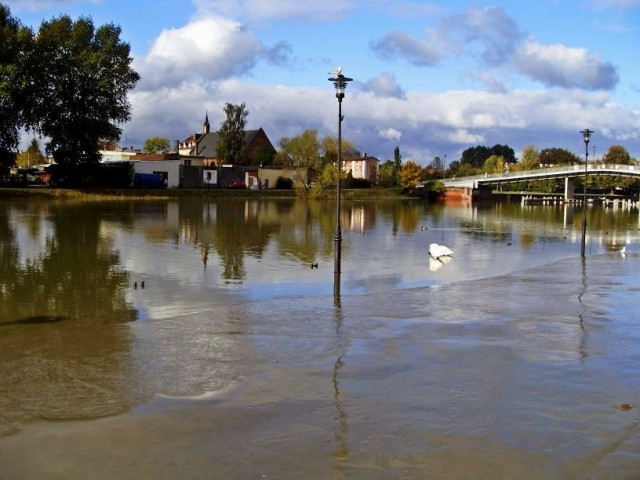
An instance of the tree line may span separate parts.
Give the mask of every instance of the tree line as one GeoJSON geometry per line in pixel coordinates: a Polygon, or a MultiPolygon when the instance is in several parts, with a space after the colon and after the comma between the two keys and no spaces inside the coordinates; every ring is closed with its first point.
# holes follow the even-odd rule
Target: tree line
{"type": "MultiPolygon", "coordinates": [[[[385,186],[394,186],[393,181],[395,177],[397,186],[407,189],[415,187],[418,183],[427,182],[427,186],[436,190],[442,187],[438,180],[448,177],[488,174],[500,174],[517,171],[530,170],[565,165],[577,165],[584,164],[584,159],[565,149],[553,147],[540,150],[531,145],[524,148],[521,159],[516,158],[513,149],[507,145],[497,145],[490,147],[480,145],[464,150],[459,160],[452,160],[448,166],[438,155],[425,167],[420,167],[417,163],[410,161],[403,164],[397,169],[395,161],[387,160],[380,168],[378,184],[385,186]],[[393,176],[392,172],[399,172],[398,176],[393,176]]],[[[636,192],[640,186],[640,180],[624,177],[617,178],[602,176],[589,178],[588,190],[600,192],[616,190],[636,192]]],[[[638,160],[632,157],[624,146],[613,145],[599,158],[590,158],[588,162],[623,165],[639,165],[638,160]]],[[[514,184],[504,188],[519,190],[539,189],[550,192],[563,189],[563,185],[558,185],[554,179],[542,182],[527,182],[526,185],[514,184]]],[[[583,181],[579,177],[578,184],[583,181]]]]}
{"type": "Polygon", "coordinates": [[[82,17],[75,21],[65,15],[43,22],[36,32],[12,16],[9,7],[0,3],[0,123],[3,127],[0,131],[0,173],[4,173],[15,162],[22,129],[48,139],[44,150],[56,161],[59,175],[81,183],[93,175],[100,159],[99,141],[118,141],[122,133],[121,124],[130,120],[131,110],[127,95],[141,78],[131,67],[130,45],[120,40],[121,28],[113,24],[102,25],[96,28],[90,18],[82,17]]]}

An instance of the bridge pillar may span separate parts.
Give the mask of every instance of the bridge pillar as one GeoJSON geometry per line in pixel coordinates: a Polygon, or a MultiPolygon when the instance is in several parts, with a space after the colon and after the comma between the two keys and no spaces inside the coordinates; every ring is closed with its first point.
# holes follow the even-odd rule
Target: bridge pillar
{"type": "Polygon", "coordinates": [[[565,186],[564,197],[565,201],[574,199],[575,187],[575,177],[565,177],[565,186]]]}

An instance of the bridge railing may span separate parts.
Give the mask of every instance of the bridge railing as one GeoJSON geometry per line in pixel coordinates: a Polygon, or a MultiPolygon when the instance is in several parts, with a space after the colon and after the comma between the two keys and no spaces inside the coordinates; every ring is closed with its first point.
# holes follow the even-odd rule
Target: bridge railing
{"type": "MultiPolygon", "coordinates": [[[[556,167],[548,167],[528,170],[516,171],[507,171],[500,173],[448,178],[443,179],[443,183],[447,186],[453,187],[458,186],[470,186],[477,187],[479,183],[488,183],[504,181],[529,180],[541,179],[547,177],[556,177],[573,175],[578,177],[584,170],[584,165],[565,165],[556,167]]],[[[616,173],[636,176],[640,176],[640,166],[634,165],[604,164],[587,164],[587,172],[610,173],[616,173]]]]}

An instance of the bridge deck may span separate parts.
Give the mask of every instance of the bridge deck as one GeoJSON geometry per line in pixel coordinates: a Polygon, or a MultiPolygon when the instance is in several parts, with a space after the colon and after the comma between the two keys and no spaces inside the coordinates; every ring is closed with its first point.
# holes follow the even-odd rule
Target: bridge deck
{"type": "MultiPolygon", "coordinates": [[[[446,188],[478,188],[484,185],[497,185],[505,183],[511,183],[527,181],[543,180],[555,178],[575,178],[585,175],[585,169],[583,165],[572,165],[568,166],[564,166],[524,171],[507,172],[499,174],[483,175],[442,179],[446,188]]],[[[587,173],[590,175],[615,175],[640,177],[640,166],[630,165],[617,165],[593,164],[587,166],[587,173]]]]}

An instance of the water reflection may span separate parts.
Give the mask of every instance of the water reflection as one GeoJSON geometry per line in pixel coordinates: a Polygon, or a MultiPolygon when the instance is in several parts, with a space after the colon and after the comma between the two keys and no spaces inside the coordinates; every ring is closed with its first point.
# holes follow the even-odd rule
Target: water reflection
{"type": "MultiPolygon", "coordinates": [[[[134,283],[161,286],[165,289],[182,287],[219,289],[238,288],[251,298],[286,294],[324,294],[330,286],[335,212],[330,202],[285,199],[268,201],[231,199],[213,201],[157,202],[128,202],[89,204],[2,203],[0,214],[0,299],[0,321],[5,322],[40,316],[64,316],[78,321],[125,322],[148,317],[151,298],[132,297],[128,291],[134,283]]],[[[537,254],[543,262],[566,255],[566,244],[577,242],[579,233],[573,220],[573,206],[533,207],[510,203],[455,207],[414,202],[344,202],[343,278],[347,294],[376,292],[389,288],[408,288],[479,276],[491,270],[496,274],[514,270],[537,254]],[[430,242],[445,244],[456,250],[456,257],[447,266],[430,264],[426,249],[430,242]]],[[[592,254],[602,250],[617,251],[637,239],[637,216],[634,212],[596,208],[589,209],[588,245],[592,254]]]]}
{"type": "Polygon", "coordinates": [[[87,419],[129,411],[99,422],[42,422],[0,439],[2,468],[15,478],[43,478],[54,463],[62,471],[106,478],[206,478],[213,471],[226,478],[278,477],[429,478],[439,471],[442,478],[580,478],[593,471],[603,478],[624,478],[621,457],[637,465],[638,431],[633,399],[638,397],[638,321],[628,313],[639,308],[637,213],[590,211],[590,255],[579,259],[580,224],[566,223],[566,208],[523,208],[518,205],[446,206],[412,202],[355,202],[344,205],[344,288],[340,300],[332,295],[334,208],[330,202],[232,200],[183,202],[126,202],[83,205],[4,204],[0,210],[1,303],[0,354],[0,433],[10,433],[37,419],[87,419]],[[427,246],[431,241],[451,246],[456,255],[436,272],[429,269],[427,246]],[[46,293],[40,309],[25,306],[16,292],[25,285],[46,293]],[[82,308],[77,292],[56,292],[56,285],[90,293],[82,308]],[[626,257],[612,250],[623,242],[628,247],[626,257]],[[90,252],[70,253],[88,243],[90,252]],[[105,458],[120,458],[123,462],[101,462],[105,458]]]}
{"type": "Polygon", "coordinates": [[[11,204],[0,201],[0,379],[0,434],[12,431],[25,420],[33,417],[50,418],[93,418],[123,411],[139,401],[126,385],[132,378],[127,366],[131,342],[128,330],[119,329],[118,324],[136,320],[136,311],[126,298],[129,276],[120,264],[118,253],[100,234],[101,215],[88,205],[80,204],[62,206],[37,203],[11,204]]]}
{"type": "Polygon", "coordinates": [[[587,292],[587,284],[586,259],[582,256],[581,267],[581,290],[578,296],[578,300],[582,308],[578,315],[579,321],[579,326],[581,334],[581,340],[579,346],[579,354],[582,359],[588,356],[587,345],[587,341],[588,333],[585,326],[585,312],[587,311],[587,307],[584,303],[583,299],[587,292]]]}
{"type": "Polygon", "coordinates": [[[62,207],[52,206],[45,208],[40,204],[15,205],[10,211],[8,203],[0,203],[0,256],[2,260],[0,270],[0,322],[10,322],[26,318],[51,317],[66,317],[77,322],[118,322],[135,320],[135,311],[125,299],[129,278],[128,274],[121,266],[118,254],[100,234],[101,219],[90,206],[82,204],[62,207]],[[25,230],[22,234],[41,241],[37,254],[25,258],[21,254],[17,230],[21,227],[25,230]]]}
{"type": "Polygon", "coordinates": [[[339,373],[345,364],[343,357],[347,352],[349,343],[343,331],[344,317],[340,297],[334,297],[334,305],[336,344],[338,356],[333,365],[332,375],[333,395],[336,413],[334,430],[335,448],[334,454],[335,462],[335,467],[339,470],[343,468],[349,453],[348,443],[347,439],[349,431],[348,415],[341,397],[339,373]]]}
{"type": "MultiPolygon", "coordinates": [[[[126,410],[160,393],[176,396],[195,395],[223,388],[247,373],[268,349],[255,339],[255,324],[247,323],[246,304],[277,298],[331,298],[335,210],[332,203],[312,200],[205,200],[83,203],[0,202],[0,379],[0,430],[7,432],[33,417],[65,418],[107,415],[126,410]]],[[[377,202],[345,202],[343,210],[343,294],[377,297],[399,289],[416,289],[469,280],[495,278],[578,255],[579,225],[574,225],[571,207],[525,207],[513,204],[443,206],[411,201],[381,201],[377,202]],[[447,244],[457,253],[446,265],[430,266],[427,245],[432,242],[447,244]]],[[[638,216],[636,212],[589,209],[589,254],[608,252],[626,245],[632,253],[638,238],[638,216]]],[[[336,459],[347,456],[348,417],[339,379],[344,370],[348,341],[339,302],[335,307],[335,338],[332,379],[336,417],[336,459]]],[[[575,318],[580,321],[580,356],[588,356],[585,313],[558,310],[554,336],[542,329],[529,331],[532,343],[575,341],[575,318]]],[[[581,303],[588,281],[584,270],[581,303]]]]}

